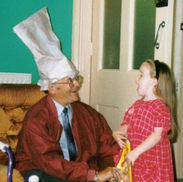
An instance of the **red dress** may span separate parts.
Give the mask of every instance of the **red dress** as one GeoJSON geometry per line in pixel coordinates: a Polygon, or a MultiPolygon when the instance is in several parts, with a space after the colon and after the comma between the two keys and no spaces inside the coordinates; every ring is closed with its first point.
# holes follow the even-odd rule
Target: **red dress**
{"type": "Polygon", "coordinates": [[[134,166],[132,166],[132,181],[135,182],[173,182],[174,180],[171,147],[170,142],[167,136],[167,132],[171,129],[170,114],[169,110],[162,100],[158,99],[149,101],[145,101],[141,99],[137,101],[127,110],[125,114],[123,123],[121,125],[127,124],[128,128],[127,132],[131,145],[132,150],[140,144],[153,132],[155,127],[163,127],[161,139],[159,143],[155,146],[149,150],[140,155],[138,159],[135,162],[134,166]]]}

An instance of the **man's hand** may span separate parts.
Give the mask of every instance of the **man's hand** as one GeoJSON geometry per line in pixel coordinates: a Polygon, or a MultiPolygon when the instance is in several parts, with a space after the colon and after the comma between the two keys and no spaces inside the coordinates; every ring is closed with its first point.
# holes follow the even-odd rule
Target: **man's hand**
{"type": "Polygon", "coordinates": [[[99,181],[97,182],[104,182],[108,180],[108,181],[113,182],[116,180],[114,179],[118,179],[118,181],[121,181],[122,179],[120,175],[120,173],[119,169],[118,169],[114,167],[108,167],[103,170],[99,172],[98,172],[97,176],[95,176],[94,180],[98,181],[97,180],[99,181]]]}

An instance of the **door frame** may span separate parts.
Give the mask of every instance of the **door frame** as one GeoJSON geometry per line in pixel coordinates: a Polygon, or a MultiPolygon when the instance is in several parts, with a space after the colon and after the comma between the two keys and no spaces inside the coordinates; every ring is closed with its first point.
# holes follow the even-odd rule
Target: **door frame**
{"type": "Polygon", "coordinates": [[[93,0],[76,0],[78,1],[73,1],[73,34],[72,41],[73,39],[72,46],[72,60],[75,65],[79,70],[81,75],[84,77],[84,81],[81,88],[80,93],[81,101],[90,104],[90,93],[91,75],[91,71],[92,51],[92,14],[93,0]]]}

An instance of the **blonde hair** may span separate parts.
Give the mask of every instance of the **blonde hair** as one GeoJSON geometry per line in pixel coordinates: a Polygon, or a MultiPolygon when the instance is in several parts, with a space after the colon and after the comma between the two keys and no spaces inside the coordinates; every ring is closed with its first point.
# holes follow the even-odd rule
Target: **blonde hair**
{"type": "Polygon", "coordinates": [[[169,138],[173,141],[176,140],[178,132],[178,122],[177,124],[176,100],[175,83],[174,79],[173,74],[170,69],[168,65],[162,62],[160,62],[157,60],[154,61],[150,59],[145,60],[145,62],[149,64],[151,69],[150,70],[150,74],[152,78],[156,78],[158,82],[155,88],[155,93],[154,93],[157,97],[161,98],[168,107],[170,109],[171,117],[171,129],[169,133],[168,134],[169,138]]]}

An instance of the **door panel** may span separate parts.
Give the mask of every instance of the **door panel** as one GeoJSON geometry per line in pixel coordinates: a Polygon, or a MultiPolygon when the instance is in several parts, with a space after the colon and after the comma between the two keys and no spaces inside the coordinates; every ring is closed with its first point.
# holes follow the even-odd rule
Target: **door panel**
{"type": "MultiPolygon", "coordinates": [[[[106,45],[103,48],[103,42],[106,43],[103,39],[104,26],[104,22],[105,12],[104,13],[105,1],[103,0],[94,0],[93,3],[93,46],[92,63],[91,88],[91,97],[90,104],[105,116],[110,126],[113,130],[119,127],[123,117],[125,110],[131,105],[133,101],[137,99],[138,97],[136,93],[135,77],[139,71],[132,69],[133,48],[133,44],[134,14],[133,16],[135,2],[131,0],[132,1],[121,1],[121,14],[120,33],[119,38],[120,42],[119,59],[116,61],[119,61],[119,67],[113,68],[113,63],[111,70],[109,67],[101,66],[103,65],[102,61],[108,61],[110,66],[110,62],[112,59],[108,53],[106,58],[103,53],[106,52],[103,50],[106,45]]],[[[110,36],[117,36],[115,33],[110,36]]],[[[110,50],[109,44],[107,45],[109,50],[110,50]]],[[[107,39],[111,39],[108,36],[107,39]]]]}

